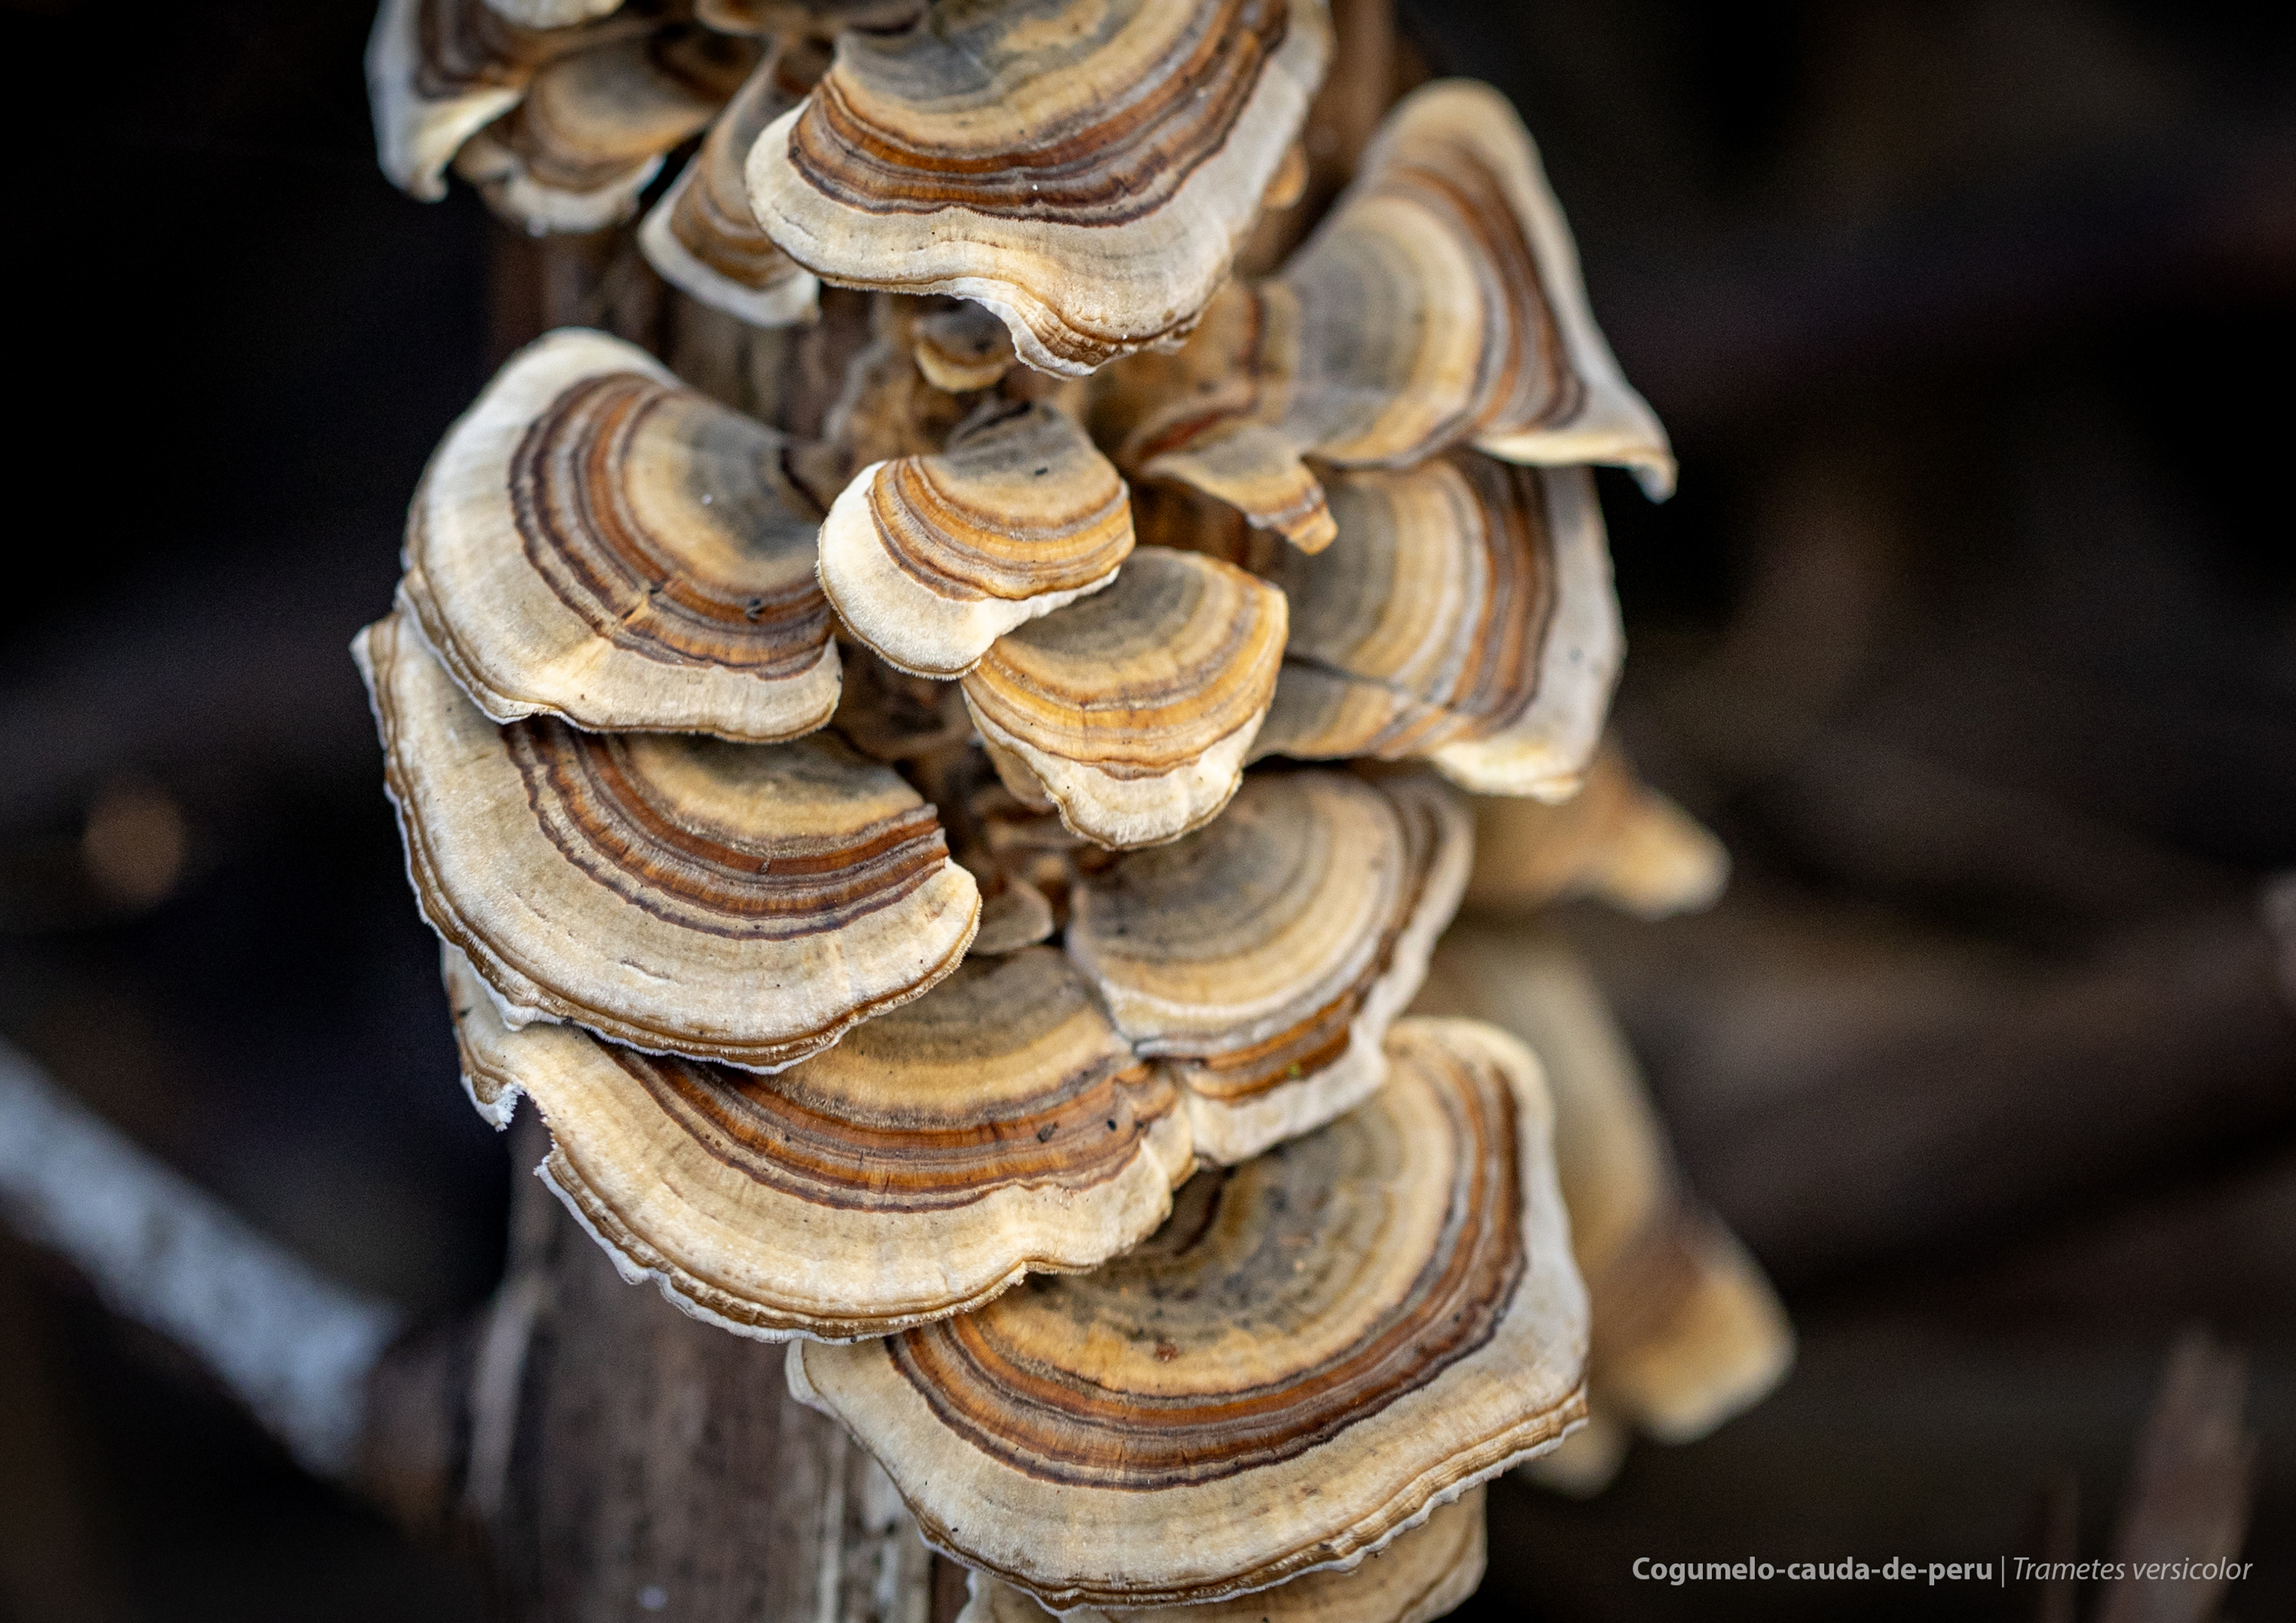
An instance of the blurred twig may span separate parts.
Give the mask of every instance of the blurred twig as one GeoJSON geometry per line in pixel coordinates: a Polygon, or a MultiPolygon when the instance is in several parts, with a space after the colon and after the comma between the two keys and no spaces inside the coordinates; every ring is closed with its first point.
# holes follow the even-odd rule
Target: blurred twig
{"type": "Polygon", "coordinates": [[[21,1235],[62,1254],[86,1275],[111,1310],[163,1334],[193,1352],[312,1472],[340,1480],[352,1468],[364,1421],[365,1381],[401,1323],[399,1313],[320,1275],[62,1094],[26,1057],[0,1045],[0,1212],[21,1235]]]}

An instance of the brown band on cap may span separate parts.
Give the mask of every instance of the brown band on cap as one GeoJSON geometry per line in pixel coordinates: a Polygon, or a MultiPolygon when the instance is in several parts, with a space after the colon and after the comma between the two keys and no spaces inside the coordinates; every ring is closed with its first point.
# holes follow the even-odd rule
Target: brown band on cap
{"type": "Polygon", "coordinates": [[[1201,556],[1146,548],[1136,550],[1111,587],[1006,635],[964,680],[974,712],[1004,731],[1064,759],[1089,764],[1114,779],[1158,775],[1200,757],[1209,746],[1258,721],[1272,693],[1285,628],[1281,596],[1240,570],[1201,556]]]}
{"type": "MultiPolygon", "coordinates": [[[[930,213],[957,205],[984,216],[1086,225],[1116,225],[1152,213],[1169,200],[1197,166],[1224,144],[1288,30],[1288,0],[1233,0],[1153,9],[1184,20],[1141,71],[1132,92],[1042,126],[1028,123],[1028,87],[1083,70],[1145,7],[1136,1],[1111,7],[1079,50],[1046,50],[1006,98],[1023,123],[977,145],[939,145],[931,137],[957,126],[957,119],[931,119],[923,130],[906,131],[870,116],[869,106],[887,107],[938,64],[927,53],[972,77],[982,72],[961,43],[920,29],[891,41],[850,39],[798,120],[788,144],[792,167],[816,192],[847,207],[870,214],[930,213]]],[[[1084,9],[1078,0],[1063,6],[1007,6],[1021,19],[986,41],[992,53],[1039,18],[1025,13],[1084,9]]]]}
{"type": "MultiPolygon", "coordinates": [[[[632,373],[586,378],[566,389],[525,432],[510,463],[511,500],[526,556],[560,600],[597,635],[622,649],[667,663],[708,663],[769,676],[796,674],[816,663],[832,634],[827,600],[809,571],[771,592],[702,574],[664,537],[651,536],[630,502],[626,481],[632,443],[653,418],[686,408],[692,393],[632,373]]],[[[693,413],[696,434],[736,435],[750,425],[725,412],[693,413]]]]}
{"type": "Polygon", "coordinates": [[[1138,1139],[1176,1107],[1177,1092],[1140,1063],[1109,1056],[1066,1078],[1064,1086],[1029,1100],[1024,1111],[959,1126],[873,1126],[822,1110],[781,1077],[769,1083],[745,1073],[613,1048],[613,1061],[660,1105],[665,1115],[724,1163],[756,1181],[817,1205],[849,1210],[898,1212],[949,1210],[974,1201],[988,1190],[1020,1182],[1085,1189],[1117,1176],[1138,1157],[1138,1139]]]}
{"type": "Polygon", "coordinates": [[[1394,1153],[1385,1094],[1350,1117],[1217,1178],[1215,1209],[1175,1215],[1185,1239],[1168,1254],[1155,1241],[1086,1279],[1048,1279],[969,1316],[906,1332],[884,1343],[885,1355],[947,1426],[980,1450],[1034,1478],[1071,1485],[1146,1491],[1212,1480],[1299,1455],[1423,1386],[1491,1340],[1526,1271],[1513,1093],[1494,1063],[1423,1044],[1389,1087],[1414,1092],[1417,1130],[1439,1122],[1451,1168],[1445,1208],[1421,1266],[1345,1345],[1304,1366],[1234,1390],[1126,1385],[1119,1358],[1064,1368],[1031,1344],[1044,1339],[1071,1351],[1087,1332],[1095,1342],[1147,1340],[1146,1357],[1177,1373],[1193,1353],[1209,1372],[1220,1366],[1217,1339],[1233,1331],[1270,1348],[1284,1344],[1288,1319],[1326,1310],[1332,1271],[1347,1266],[1346,1224],[1366,1203],[1386,1199],[1380,1174],[1394,1153]]]}
{"type": "Polygon", "coordinates": [[[1496,284],[1486,296],[1486,320],[1496,330],[1484,352],[1481,372],[1463,417],[1462,431],[1471,433],[1496,424],[1515,430],[1557,427],[1575,420],[1587,404],[1587,388],[1570,363],[1555,311],[1519,219],[1483,151],[1472,143],[1447,135],[1422,141],[1380,175],[1379,191],[1409,197],[1423,208],[1443,215],[1463,239],[1472,242],[1496,284]]]}
{"type": "Polygon", "coordinates": [[[1329,550],[1310,556],[1287,548],[1270,560],[1270,575],[1292,604],[1286,672],[1315,672],[1341,684],[1349,702],[1320,706],[1319,725],[1301,725],[1299,693],[1279,708],[1282,730],[1271,729],[1262,747],[1308,758],[1346,755],[1395,759],[1421,755],[1452,741],[1485,737],[1517,722],[1539,697],[1544,659],[1555,618],[1558,572],[1542,472],[1468,452],[1457,452],[1406,471],[1339,471],[1324,480],[1340,532],[1329,550]]]}
{"type": "Polygon", "coordinates": [[[693,162],[693,178],[679,191],[667,224],[678,243],[709,269],[746,289],[762,291],[799,274],[797,266],[775,246],[758,225],[748,201],[742,168],[750,148],[766,126],[805,98],[827,66],[830,55],[824,43],[804,37],[782,44],[734,97],[711,128],[693,162]]]}
{"type": "Polygon", "coordinates": [[[979,425],[968,423],[941,455],[898,458],[881,465],[869,490],[870,509],[883,551],[912,578],[930,590],[1016,599],[1077,590],[1109,575],[1133,549],[1127,488],[1116,471],[1063,416],[1043,406],[1029,406],[979,425]]]}
{"type": "MultiPolygon", "coordinates": [[[[554,719],[537,717],[508,725],[503,735],[542,830],[570,863],[639,909],[679,926],[727,937],[789,939],[831,933],[908,895],[941,870],[947,855],[945,838],[930,805],[915,805],[883,819],[832,835],[779,834],[718,824],[656,793],[628,736],[583,734],[554,719]]],[[[697,755],[738,751],[749,747],[696,738],[685,746],[697,755]]]]}

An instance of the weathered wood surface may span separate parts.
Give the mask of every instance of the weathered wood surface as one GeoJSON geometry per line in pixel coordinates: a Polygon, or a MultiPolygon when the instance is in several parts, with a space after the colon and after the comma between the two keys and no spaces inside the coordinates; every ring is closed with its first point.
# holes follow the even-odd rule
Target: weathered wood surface
{"type": "MultiPolygon", "coordinates": [[[[833,1623],[929,1623],[934,1591],[932,1561],[886,1476],[833,1423],[788,1396],[782,1346],[741,1339],[679,1314],[652,1289],[627,1284],[538,1180],[524,1175],[513,1207],[511,1264],[500,1289],[474,1321],[409,1338],[377,1370],[362,1484],[421,1534],[475,1544],[507,1617],[578,1623],[658,1612],[684,1619],[833,1623]]],[[[529,1169],[546,1146],[530,1114],[514,1128],[513,1160],[529,1169]]]]}

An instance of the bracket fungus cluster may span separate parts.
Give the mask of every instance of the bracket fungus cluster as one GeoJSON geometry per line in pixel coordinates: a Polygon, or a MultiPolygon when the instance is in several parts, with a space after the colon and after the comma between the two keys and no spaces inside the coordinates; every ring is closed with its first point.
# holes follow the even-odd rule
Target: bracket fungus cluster
{"type": "MultiPolygon", "coordinates": [[[[1022,1623],[1046,1610],[1420,1623],[1470,1593],[1484,1561],[1480,1485],[1584,1423],[1588,1348],[1609,1346],[1569,1237],[1541,1057],[1490,1024],[1403,1018],[1463,898],[1506,882],[1475,850],[1478,824],[1545,854],[1552,889],[1681,890],[1681,831],[1597,752],[1622,643],[1591,463],[1625,463],[1663,495],[1671,456],[1592,323],[1562,218],[1514,111],[1488,86],[1430,84],[1394,108],[1323,222],[1267,276],[1237,271],[1254,232],[1303,195],[1303,124],[1335,52],[1324,0],[386,0],[368,61],[384,168],[422,198],[453,168],[529,232],[628,231],[673,318],[785,357],[732,392],[714,358],[673,367],[622,336],[561,327],[514,356],[439,444],[409,510],[396,606],[357,638],[420,910],[437,932],[467,1090],[497,1127],[529,1098],[552,1136],[539,1175],[627,1277],[735,1334],[789,1342],[788,1382],[876,1456],[934,1545],[972,1570],[971,1623],[1022,1623]],[[1621,819],[1646,834],[1637,857],[1599,860],[1621,819]],[[1460,791],[1540,803],[1520,826],[1460,791]]],[[[1654,1425],[1660,1410],[1620,1375],[1609,1400],[1654,1425]]]]}
{"type": "Polygon", "coordinates": [[[1390,1033],[1390,1080],[1359,1110],[1234,1170],[1199,1175],[1156,1238],[1093,1274],[1033,1283],[972,1314],[865,1343],[792,1345],[789,1377],[800,1398],[836,1415],[885,1466],[931,1541],[976,1570],[1025,1589],[1052,1609],[1167,1606],[1218,1601],[1320,1570],[1352,1567],[1481,1480],[1554,1443],[1581,1414],[1587,1309],[1554,1176],[1548,1107],[1537,1061],[1510,1037],[1475,1022],[1408,1021],[1390,1033]]]}

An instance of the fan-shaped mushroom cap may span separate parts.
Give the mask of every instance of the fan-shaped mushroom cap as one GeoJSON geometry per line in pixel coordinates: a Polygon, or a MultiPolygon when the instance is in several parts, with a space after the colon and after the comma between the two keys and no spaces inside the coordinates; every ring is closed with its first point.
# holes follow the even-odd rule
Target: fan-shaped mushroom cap
{"type": "Polygon", "coordinates": [[[619,9],[624,0],[484,0],[487,6],[512,23],[537,29],[565,28],[596,20],[619,9]]]}
{"type": "Polygon", "coordinates": [[[1616,462],[1632,467],[1654,497],[1671,490],[1675,466],[1656,416],[1626,384],[1587,307],[1574,248],[1529,138],[1505,98],[1487,86],[1455,79],[1423,87],[1397,106],[1365,158],[1358,179],[1275,282],[1227,294],[1192,370],[1226,381],[1210,392],[1166,391],[1168,404],[1144,411],[1119,460],[1147,475],[1183,479],[1312,549],[1323,533],[1306,455],[1346,466],[1405,467],[1464,443],[1513,462],[1553,465],[1616,462]]]}
{"type": "Polygon", "coordinates": [[[964,861],[968,871],[973,873],[982,898],[981,924],[969,952],[973,956],[1002,955],[1033,947],[1048,939],[1058,927],[1048,898],[1035,885],[985,851],[964,861]]]}
{"type": "MultiPolygon", "coordinates": [[[[568,47],[566,39],[511,22],[480,0],[382,0],[367,46],[365,70],[381,168],[394,184],[422,201],[434,201],[445,196],[444,172],[465,141],[517,105],[537,67],[568,47]]],[[[577,43],[589,43],[587,33],[575,37],[577,43]]]]}
{"type": "Polygon", "coordinates": [[[942,452],[875,463],[863,469],[833,504],[820,534],[821,584],[848,627],[890,662],[914,674],[951,679],[972,668],[1004,633],[1110,585],[1134,545],[1128,496],[1121,478],[1079,428],[1052,406],[993,402],[958,428],[942,452]]]}
{"type": "Polygon", "coordinates": [[[1283,594],[1238,568],[1200,555],[1150,547],[1136,549],[1107,588],[1004,635],[963,680],[966,703],[1000,773],[1015,794],[1057,807],[1064,823],[1088,840],[1128,848],[1168,840],[1215,817],[1234,792],[1247,753],[1272,696],[1287,628],[1283,594]]]}
{"type": "Polygon", "coordinates": [[[1119,1028],[1140,1053],[1163,1058],[1188,1094],[1199,1154],[1210,1161],[1234,1163],[1339,1116],[1376,1088],[1387,1073],[1382,1045],[1388,1024],[1416,992],[1430,949],[1456,909],[1472,857],[1468,819],[1456,795],[1424,779],[1399,778],[1377,787],[1342,773],[1256,775],[1218,821],[1171,845],[1129,855],[1101,872],[1079,875],[1071,890],[1067,949],[1098,984],[1119,1028]]]}
{"type": "Polygon", "coordinates": [[[827,63],[827,49],[816,41],[793,38],[779,43],[718,115],[700,151],[647,216],[639,234],[640,247],[655,271],[685,294],[756,327],[784,326],[810,319],[817,307],[818,280],[787,258],[760,230],[750,208],[742,173],[747,153],[765,127],[801,101],[827,63]]]}
{"type": "Polygon", "coordinates": [[[1016,360],[1009,333],[992,310],[966,299],[947,309],[937,311],[920,319],[916,325],[914,356],[920,371],[937,388],[958,393],[993,387],[1007,374],[1016,360]]]}
{"type": "Polygon", "coordinates": [[[532,234],[599,231],[627,218],[668,151],[703,129],[749,73],[755,58],[754,44],[688,26],[603,44],[562,57],[537,72],[515,111],[467,142],[455,160],[456,171],[480,188],[497,214],[532,234]]]}
{"type": "Polygon", "coordinates": [[[1253,775],[1220,820],[1182,841],[1128,855],[1103,872],[1080,876],[1073,898],[1068,950],[1101,987],[1120,1030],[1145,1054],[1201,1054],[1282,1034],[1352,986],[1374,963],[1410,879],[1406,832],[1394,803],[1372,785],[1341,772],[1303,772],[1253,775]]]}
{"type": "Polygon", "coordinates": [[[1329,488],[1339,539],[1312,557],[1285,548],[1269,568],[1291,604],[1291,631],[1278,690],[1255,751],[1305,758],[1423,757],[1464,786],[1479,792],[1563,799],[1577,791],[1596,745],[1624,650],[1605,536],[1591,478],[1584,469],[1530,471],[1464,452],[1400,472],[1365,471],[1332,475],[1329,488]]]}
{"type": "MultiPolygon", "coordinates": [[[[1592,1400],[1598,1410],[1624,1417],[1664,1441],[1691,1441],[1762,1398],[1782,1378],[1793,1359],[1793,1332],[1766,1279],[1735,1239],[1690,1197],[1630,1053],[1594,981],[1564,940],[1545,930],[1464,925],[1444,939],[1420,1008],[1485,1018],[1523,1038],[1543,1062],[1555,1104],[1555,1153],[1576,1256],[1593,1302],[1592,1400]]],[[[1573,1485],[1583,1492],[1608,1480],[1607,1468],[1573,1485]]]]}
{"type": "Polygon", "coordinates": [[[703,24],[724,32],[759,35],[818,34],[846,27],[880,29],[905,25],[922,11],[926,0],[695,0],[694,13],[703,24]]]}
{"type": "Polygon", "coordinates": [[[1185,334],[1227,271],[1298,129],[1329,52],[1329,26],[1321,0],[1004,0],[979,5],[938,4],[902,33],[840,35],[836,61],[808,102],[771,126],[752,150],[747,176],[757,217],[784,251],[827,281],[892,291],[953,294],[979,300],[1004,319],[1021,357],[1039,369],[1080,376],[1117,356],[1185,334]]]}
{"type": "MultiPolygon", "coordinates": [[[[1400,1535],[1353,1571],[1316,1571],[1234,1599],[1184,1608],[1082,1608],[1062,1614],[1068,1623],[1431,1623],[1462,1603],[1480,1585],[1486,1565],[1485,1492],[1480,1486],[1432,1512],[1424,1525],[1400,1535]]],[[[976,1572],[968,1575],[969,1598],[955,1623],[1045,1623],[1050,1613],[1028,1594],[997,1578],[976,1572]]]]}
{"type": "Polygon", "coordinates": [[[425,915],[442,937],[469,954],[509,1023],[569,1021],[636,1046],[772,1071],[832,1045],[852,1026],[920,994],[954,969],[974,932],[979,900],[972,877],[949,861],[934,812],[897,774],[822,737],[784,745],[746,745],[669,734],[586,734],[542,716],[497,727],[473,707],[397,615],[364,630],[353,645],[378,717],[411,875],[425,915]]]}
{"type": "Polygon", "coordinates": [[[1512,1037],[1473,1022],[1403,1021],[1390,1033],[1390,1080],[1357,1111],[1242,1167],[1191,1182],[1159,1235],[1092,1275],[1039,1281],[968,1316],[857,1347],[793,1346],[788,1367],[794,1393],[836,1415],[884,1466],[932,1543],[967,1565],[1026,1588],[1049,1606],[1138,1607],[1211,1602],[1357,1561],[1483,1480],[1551,1446],[1582,1414],[1587,1299],[1573,1267],[1548,1145],[1551,1116],[1535,1060],[1512,1037]]]}
{"type": "Polygon", "coordinates": [[[1530,137],[1506,97],[1486,84],[1454,78],[1414,90],[1388,115],[1330,224],[1283,273],[1301,302],[1302,401],[1317,453],[1332,462],[1395,466],[1464,439],[1507,459],[1551,464],[1618,462],[1635,469],[1655,496],[1671,489],[1675,470],[1662,427],[1625,381],[1587,307],[1575,249],[1530,137]]]}
{"type": "Polygon", "coordinates": [[[410,512],[401,598],[431,646],[480,708],[497,721],[550,712],[592,730],[693,730],[753,742],[783,740],[823,725],[838,705],[840,676],[830,610],[815,578],[816,509],[781,472],[782,437],[687,389],[643,349],[600,333],[566,329],[536,342],[509,362],[437,450],[410,512]]]}
{"type": "Polygon", "coordinates": [[[1570,897],[1593,895],[1638,916],[1655,919],[1704,908],[1719,896],[1729,876],[1729,854],[1718,840],[1674,802],[1640,781],[1619,748],[1609,744],[1597,752],[1583,789],[1569,800],[1551,806],[1523,799],[1483,797],[1475,802],[1476,859],[1465,898],[1471,910],[1521,914],[1570,897]]]}
{"type": "Polygon", "coordinates": [[[1139,1242],[1161,1221],[1193,1162],[1175,1088],[1131,1055],[1079,974],[1050,948],[964,964],[927,995],[853,1031],[836,1047],[770,1078],[674,1058],[653,1058],[564,1026],[505,1027],[469,962],[449,947],[446,967],[466,1078],[495,1099],[499,1120],[520,1092],[540,1106],[554,1141],[540,1173],[632,1281],[652,1277],[681,1309],[740,1333],[765,1338],[876,1336],[984,1304],[1031,1272],[1089,1268],[1139,1242]]]}

